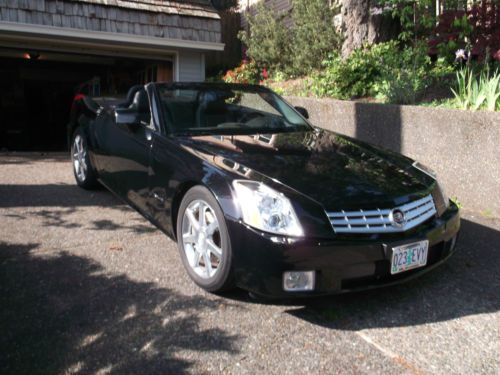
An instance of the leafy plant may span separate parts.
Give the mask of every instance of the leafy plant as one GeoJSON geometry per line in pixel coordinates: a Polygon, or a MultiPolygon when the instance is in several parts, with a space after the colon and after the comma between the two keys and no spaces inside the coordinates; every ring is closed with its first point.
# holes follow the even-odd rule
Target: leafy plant
{"type": "Polygon", "coordinates": [[[398,50],[396,45],[390,45],[391,49],[381,56],[380,75],[375,85],[378,98],[385,102],[399,104],[412,104],[417,101],[425,89],[429,87],[432,81],[430,72],[432,67],[430,59],[426,53],[426,46],[420,42],[416,47],[407,47],[398,50]]]}
{"type": "Polygon", "coordinates": [[[227,83],[238,83],[257,84],[263,79],[262,72],[254,61],[248,61],[244,60],[239,66],[232,70],[228,70],[222,78],[223,81],[227,83]]]}
{"type": "Polygon", "coordinates": [[[340,48],[341,38],[333,25],[333,20],[336,10],[330,7],[328,0],[293,0],[293,8],[291,14],[293,27],[286,27],[283,19],[289,15],[285,13],[276,14],[265,2],[260,2],[255,15],[248,15],[249,30],[240,32],[238,36],[247,47],[246,54],[260,66],[273,70],[278,70],[289,76],[295,76],[309,73],[313,69],[320,68],[322,60],[326,58],[329,52],[340,48]]]}
{"type": "Polygon", "coordinates": [[[487,70],[482,72],[477,76],[472,69],[465,68],[456,73],[456,87],[451,89],[455,97],[456,106],[461,109],[468,110],[472,110],[485,109],[490,111],[494,111],[500,107],[500,75],[497,70],[491,77],[487,70]]]}
{"type": "Polygon", "coordinates": [[[434,3],[432,0],[379,0],[380,4],[386,11],[391,13],[393,18],[398,20],[401,27],[401,31],[399,35],[399,39],[404,42],[414,41],[427,36],[436,23],[434,14],[432,10],[434,3]]]}
{"type": "Polygon", "coordinates": [[[489,111],[495,111],[496,109],[500,109],[500,75],[497,70],[492,77],[484,76],[484,74],[481,78],[480,86],[482,89],[486,98],[485,103],[485,108],[489,111]]]}
{"type": "Polygon", "coordinates": [[[256,62],[260,66],[286,71],[290,69],[292,54],[290,34],[282,22],[283,14],[276,15],[270,8],[265,5],[265,1],[257,4],[257,11],[255,15],[248,15],[249,32],[242,31],[237,35],[247,47],[246,53],[248,57],[256,62]]]}
{"type": "Polygon", "coordinates": [[[321,63],[328,55],[330,51],[339,49],[342,41],[340,35],[333,26],[333,19],[337,10],[331,7],[328,0],[293,0],[292,18],[294,26],[291,31],[292,47],[293,56],[292,63],[292,73],[296,75],[307,74],[313,69],[321,68],[321,63]]]}
{"type": "Polygon", "coordinates": [[[380,73],[380,67],[375,55],[372,52],[372,47],[367,46],[354,50],[346,59],[342,59],[339,52],[333,52],[329,56],[323,63],[323,70],[313,75],[311,88],[314,94],[318,96],[325,96],[343,99],[348,99],[367,96],[373,93],[373,85],[377,77],[380,73]]]}

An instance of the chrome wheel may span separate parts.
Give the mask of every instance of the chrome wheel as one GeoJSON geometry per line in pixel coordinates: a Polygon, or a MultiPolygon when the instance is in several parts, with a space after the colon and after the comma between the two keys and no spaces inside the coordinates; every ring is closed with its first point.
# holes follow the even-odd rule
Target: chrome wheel
{"type": "Polygon", "coordinates": [[[86,158],[87,155],[86,146],[84,139],[79,133],[74,139],[73,148],[73,162],[75,174],[79,181],[84,182],[87,176],[87,172],[88,168],[86,158]]]}
{"type": "Polygon", "coordinates": [[[189,266],[200,278],[207,279],[213,278],[222,265],[222,247],[220,229],[218,221],[215,212],[211,206],[203,200],[199,199],[191,202],[186,208],[183,215],[182,224],[182,235],[183,247],[189,266]]]}

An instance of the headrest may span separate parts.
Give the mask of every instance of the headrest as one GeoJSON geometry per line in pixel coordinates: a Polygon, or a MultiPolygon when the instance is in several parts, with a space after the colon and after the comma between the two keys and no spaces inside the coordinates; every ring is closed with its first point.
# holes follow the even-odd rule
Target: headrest
{"type": "Polygon", "coordinates": [[[138,112],[140,113],[144,113],[149,112],[149,103],[146,91],[144,89],[137,91],[134,96],[132,104],[128,107],[134,109],[138,112]]]}

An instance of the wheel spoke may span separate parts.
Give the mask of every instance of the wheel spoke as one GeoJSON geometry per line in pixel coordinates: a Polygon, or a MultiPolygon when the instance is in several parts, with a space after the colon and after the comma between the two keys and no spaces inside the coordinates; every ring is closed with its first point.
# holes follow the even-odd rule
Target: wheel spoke
{"type": "Polygon", "coordinates": [[[74,142],[75,147],[76,151],[77,155],[78,153],[79,155],[80,151],[79,137],[78,135],[74,142]]]}
{"type": "Polygon", "coordinates": [[[192,209],[188,208],[186,210],[186,215],[192,227],[197,231],[199,231],[200,227],[198,222],[195,217],[192,209]]]}
{"type": "Polygon", "coordinates": [[[200,262],[202,258],[202,254],[203,255],[201,252],[196,252],[195,255],[196,258],[194,263],[194,267],[200,267],[200,262]]]}
{"type": "Polygon", "coordinates": [[[213,235],[213,234],[218,227],[218,223],[219,222],[215,221],[211,223],[210,223],[207,228],[207,234],[209,235],[213,235]]]}
{"type": "Polygon", "coordinates": [[[219,259],[221,259],[222,255],[222,250],[210,239],[206,239],[207,249],[219,259]]]}
{"type": "Polygon", "coordinates": [[[222,264],[223,249],[220,245],[218,235],[220,231],[220,227],[216,217],[214,209],[205,201],[201,199],[195,199],[185,208],[182,221],[182,231],[180,236],[188,262],[188,266],[200,277],[204,279],[211,279],[219,270],[222,264]],[[217,233],[217,239],[213,236],[217,233]]]}
{"type": "Polygon", "coordinates": [[[213,269],[212,266],[208,252],[203,252],[203,256],[205,265],[205,271],[207,276],[210,277],[212,273],[213,269]]]}
{"type": "Polygon", "coordinates": [[[188,234],[183,234],[183,239],[184,243],[190,243],[195,244],[197,242],[197,238],[196,234],[186,233],[188,234]]]}
{"type": "Polygon", "coordinates": [[[201,201],[198,209],[199,215],[199,224],[200,228],[202,228],[204,227],[206,223],[206,219],[205,217],[207,206],[203,203],[201,201]]]}

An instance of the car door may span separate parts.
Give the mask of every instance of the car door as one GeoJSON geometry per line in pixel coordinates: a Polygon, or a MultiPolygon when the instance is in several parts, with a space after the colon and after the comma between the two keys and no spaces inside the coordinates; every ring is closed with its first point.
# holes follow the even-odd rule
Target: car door
{"type": "MultiPolygon", "coordinates": [[[[172,124],[171,112],[163,107],[158,93],[154,90],[154,86],[149,87],[152,106],[153,123],[157,124],[158,131],[153,133],[150,167],[150,177],[149,182],[150,188],[149,209],[151,213],[152,220],[169,235],[173,236],[175,228],[172,228],[172,203],[176,193],[185,181],[198,181],[203,170],[201,166],[196,164],[199,160],[193,155],[186,151],[176,138],[169,136],[169,128],[172,124]]],[[[184,101],[181,106],[175,112],[178,118],[188,121],[195,118],[194,106],[186,106],[184,101]]]]}
{"type": "Polygon", "coordinates": [[[132,103],[126,108],[115,108],[115,121],[113,128],[107,132],[109,137],[107,145],[108,151],[106,166],[112,190],[125,199],[142,212],[148,216],[147,201],[149,194],[149,177],[148,172],[150,160],[152,143],[152,135],[155,130],[151,117],[151,111],[150,102],[146,90],[142,87],[134,94],[132,103]]]}

